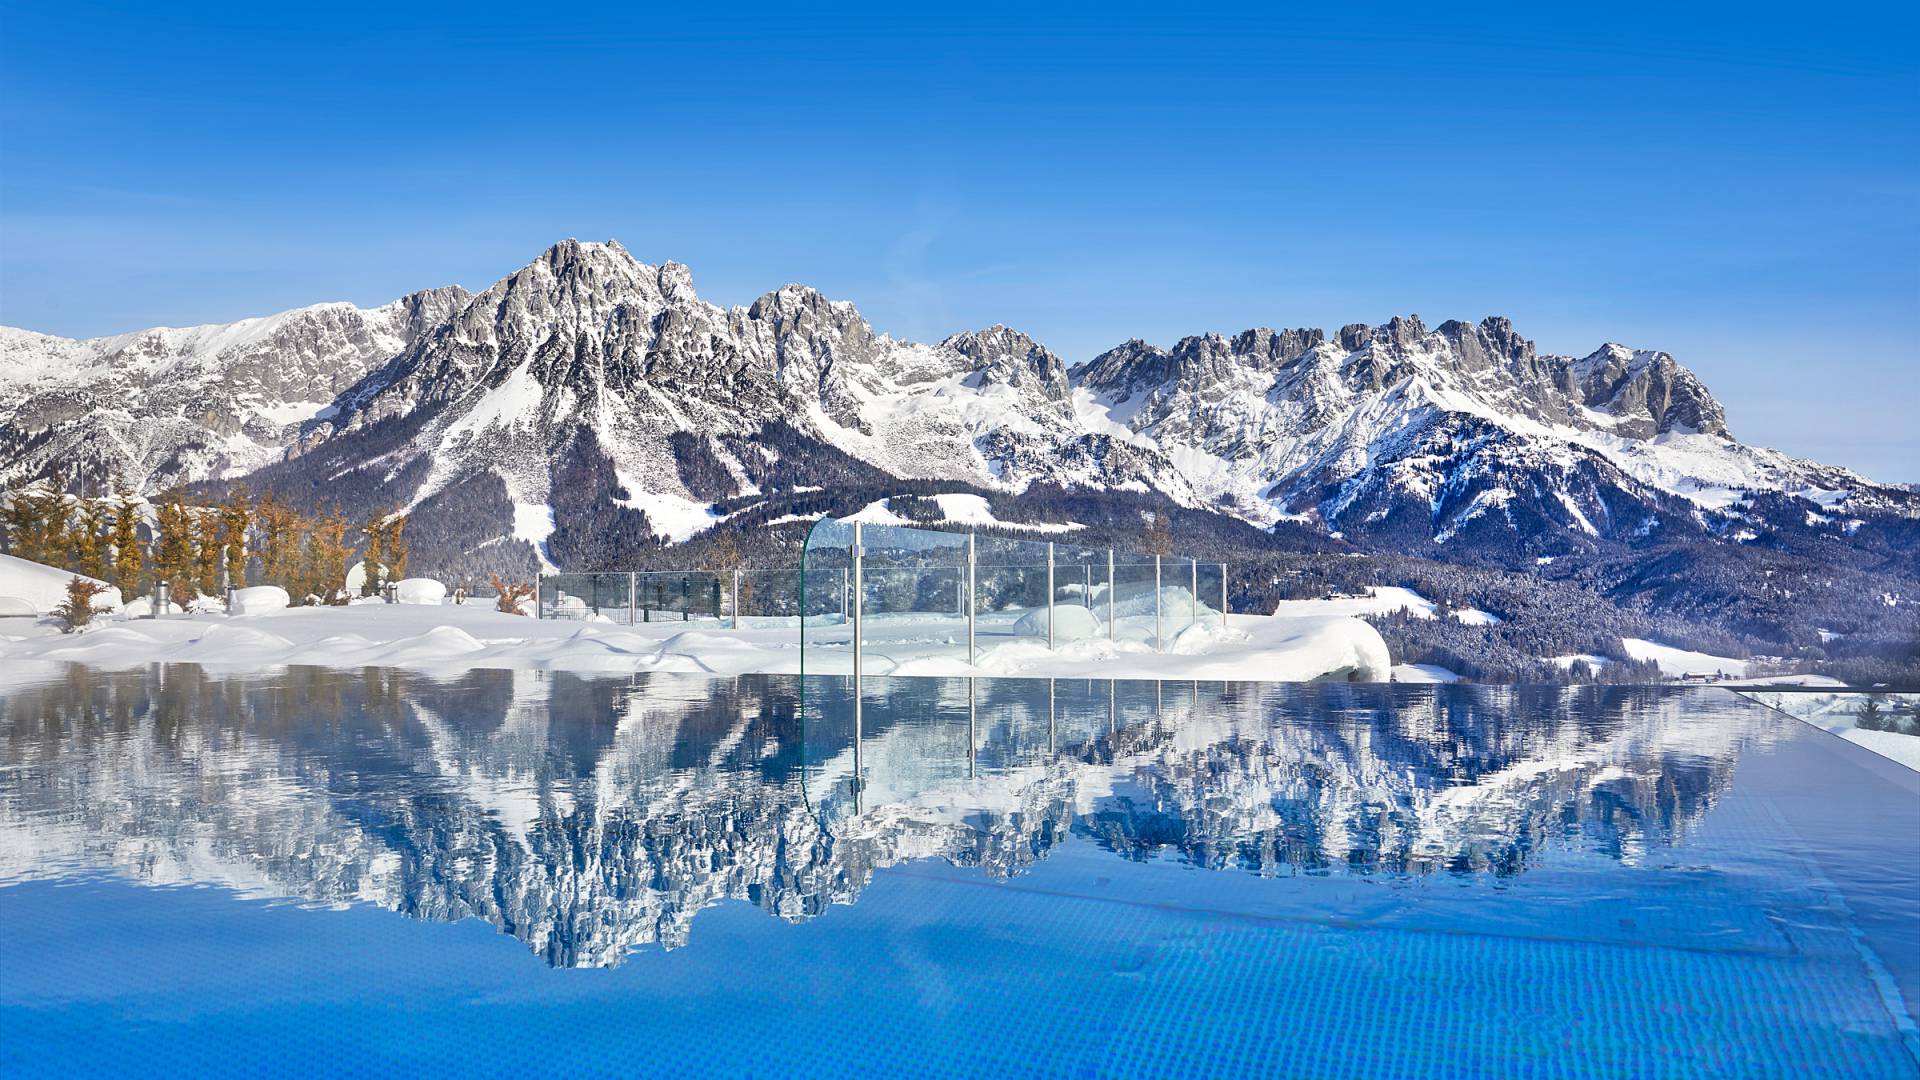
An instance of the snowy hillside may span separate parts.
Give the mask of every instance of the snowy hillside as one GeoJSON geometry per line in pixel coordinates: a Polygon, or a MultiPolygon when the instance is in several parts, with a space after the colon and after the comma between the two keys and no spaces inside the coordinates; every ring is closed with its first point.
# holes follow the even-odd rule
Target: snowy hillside
{"type": "Polygon", "coordinates": [[[447,317],[468,295],[456,286],[417,293],[377,308],[361,309],[345,303],[327,303],[233,323],[181,328],[156,328],[89,340],[71,340],[0,326],[0,478],[36,477],[54,469],[99,487],[114,482],[152,491],[171,483],[244,473],[278,458],[305,422],[328,410],[335,396],[368,370],[447,317]]]}

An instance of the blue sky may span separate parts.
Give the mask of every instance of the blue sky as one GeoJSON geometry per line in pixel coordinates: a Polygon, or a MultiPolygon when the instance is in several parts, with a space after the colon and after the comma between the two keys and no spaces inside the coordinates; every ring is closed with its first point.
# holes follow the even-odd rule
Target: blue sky
{"type": "Polygon", "coordinates": [[[689,262],[704,297],[739,304],[790,280],[854,301],[880,330],[919,340],[998,321],[1025,329],[1073,362],[1135,335],[1163,343],[1208,330],[1507,314],[1545,350],[1583,354],[1606,340],[1673,351],[1725,401],[1736,435],[1894,480],[1920,481],[1920,121],[1916,16],[1896,6],[1801,8],[1588,5],[1578,10],[1372,5],[1353,13],[1092,5],[1042,14],[972,4],[961,14],[803,7],[590,11],[577,4],[399,14],[379,8],[240,9],[161,17],[144,8],[6,3],[0,19],[0,322],[72,336],[239,318],[333,298],[372,303],[449,281],[482,288],[562,237],[617,238],[643,260],[689,262]]]}

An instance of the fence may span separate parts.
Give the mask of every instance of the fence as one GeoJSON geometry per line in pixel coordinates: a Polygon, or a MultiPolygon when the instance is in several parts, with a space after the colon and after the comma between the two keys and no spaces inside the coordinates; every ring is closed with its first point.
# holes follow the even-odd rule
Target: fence
{"type": "Polygon", "coordinates": [[[984,647],[1021,643],[1051,650],[1077,640],[1133,641],[1163,651],[1192,626],[1225,623],[1226,564],[1071,544],[824,519],[810,530],[802,557],[802,670],[812,672],[849,667],[857,677],[869,652],[893,662],[948,657],[976,664],[984,647]]]}
{"type": "Polygon", "coordinates": [[[582,619],[592,616],[627,625],[661,622],[705,622],[733,628],[800,625],[801,571],[797,569],[682,570],[543,574],[537,580],[537,615],[544,619],[582,619]]]}
{"type": "Polygon", "coordinates": [[[682,621],[738,629],[790,629],[799,637],[802,670],[859,672],[870,653],[897,666],[913,660],[953,659],[976,665],[983,649],[1001,644],[1052,650],[1076,641],[1134,642],[1163,652],[1192,626],[1226,623],[1227,564],[1190,558],[905,526],[822,519],[809,532],[798,569],[637,571],[545,574],[537,581],[537,615],[544,619],[592,618],[630,625],[682,621]]]}

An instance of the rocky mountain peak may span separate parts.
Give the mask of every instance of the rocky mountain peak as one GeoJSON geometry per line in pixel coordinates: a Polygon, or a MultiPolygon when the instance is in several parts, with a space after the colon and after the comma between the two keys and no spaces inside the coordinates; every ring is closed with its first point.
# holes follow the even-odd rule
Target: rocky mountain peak
{"type": "Polygon", "coordinates": [[[1139,338],[1133,338],[1072,369],[1070,375],[1088,388],[1113,395],[1123,401],[1136,391],[1161,385],[1170,380],[1174,372],[1172,356],[1166,351],[1139,338]]]}
{"type": "Polygon", "coordinates": [[[954,334],[941,343],[964,356],[984,383],[1005,385],[1020,389],[1030,388],[1052,401],[1063,401],[1070,393],[1070,384],[1064,362],[1028,335],[997,323],[987,329],[954,334]]]}
{"type": "Polygon", "coordinates": [[[1250,358],[1261,368],[1274,369],[1294,363],[1326,341],[1325,331],[1317,328],[1286,329],[1277,331],[1263,327],[1243,331],[1232,339],[1231,350],[1236,356],[1250,358]]]}
{"type": "Polygon", "coordinates": [[[1586,407],[1620,418],[1631,432],[1643,438],[1658,434],[1704,434],[1731,438],[1723,408],[1694,374],[1665,352],[1632,349],[1610,342],[1593,353],[1567,366],[1576,392],[1586,407]]]}
{"type": "Polygon", "coordinates": [[[1377,340],[1382,336],[1402,350],[1411,349],[1422,341],[1427,335],[1427,330],[1419,315],[1412,314],[1407,316],[1394,316],[1375,336],[1377,340]]]}
{"type": "Polygon", "coordinates": [[[408,344],[457,314],[472,301],[473,295],[462,286],[452,285],[439,288],[423,290],[398,299],[379,310],[389,313],[396,330],[408,344]]]}

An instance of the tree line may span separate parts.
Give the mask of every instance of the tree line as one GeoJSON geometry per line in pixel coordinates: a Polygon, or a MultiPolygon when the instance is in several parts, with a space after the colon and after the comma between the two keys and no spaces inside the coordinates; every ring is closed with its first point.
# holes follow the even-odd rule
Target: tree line
{"type": "Polygon", "coordinates": [[[145,500],[124,492],[106,498],[63,494],[56,485],[32,484],[9,489],[0,505],[0,546],[16,557],[108,582],[128,601],[164,582],[174,602],[221,595],[222,589],[270,584],[285,589],[295,603],[345,603],[348,568],[358,554],[366,569],[359,594],[376,595],[386,583],[404,577],[409,557],[406,514],[378,510],[356,526],[336,507],[305,513],[267,492],[257,496],[236,487],[222,501],[194,501],[177,488],[145,500]]]}

